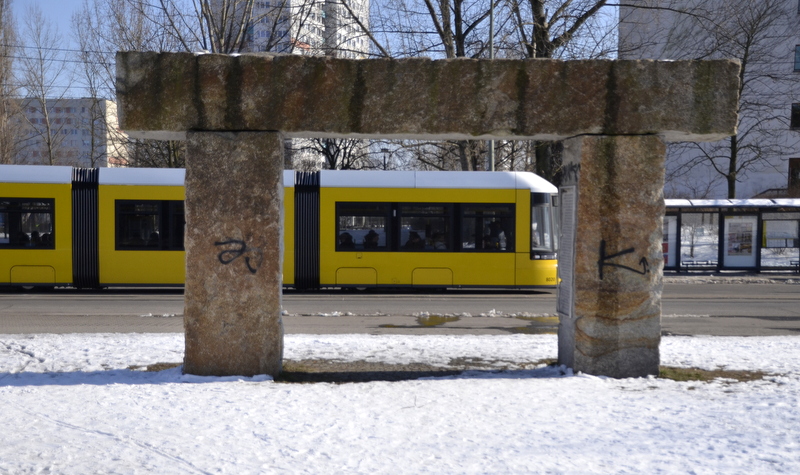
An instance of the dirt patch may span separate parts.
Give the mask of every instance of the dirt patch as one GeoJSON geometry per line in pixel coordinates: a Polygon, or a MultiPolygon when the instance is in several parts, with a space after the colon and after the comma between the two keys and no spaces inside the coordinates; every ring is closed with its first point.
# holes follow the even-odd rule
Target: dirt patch
{"type": "Polygon", "coordinates": [[[347,383],[381,381],[400,381],[417,379],[427,377],[437,377],[459,375],[462,370],[419,363],[401,364],[390,364],[360,361],[356,362],[339,362],[327,360],[303,360],[301,361],[284,361],[283,370],[279,377],[275,379],[276,382],[291,383],[315,383],[319,382],[336,383],[347,383]]]}
{"type": "Polygon", "coordinates": [[[764,378],[767,374],[762,372],[754,371],[740,371],[719,369],[715,370],[705,370],[697,368],[681,368],[661,366],[660,371],[659,378],[684,382],[685,381],[701,381],[705,382],[717,379],[732,380],[738,382],[744,382],[760,380],[764,378]]]}
{"type": "Polygon", "coordinates": [[[141,366],[129,366],[127,369],[134,371],[159,372],[177,367],[182,365],[182,363],[156,363],[151,365],[141,366]]]}
{"type": "MultiPolygon", "coordinates": [[[[287,359],[283,363],[283,371],[274,381],[282,383],[351,383],[381,381],[403,381],[429,377],[455,376],[467,371],[499,372],[529,370],[546,366],[557,367],[557,361],[553,359],[523,362],[500,360],[487,360],[479,358],[457,358],[450,361],[447,366],[438,366],[421,363],[395,364],[362,361],[348,362],[314,359],[296,361],[287,359]]],[[[710,370],[661,366],[658,378],[684,382],[707,382],[719,379],[732,382],[745,382],[761,380],[770,374],[757,371],[726,370],[722,369],[710,370]]],[[[157,363],[145,366],[130,366],[129,370],[155,372],[179,367],[182,363],[157,363]]]]}

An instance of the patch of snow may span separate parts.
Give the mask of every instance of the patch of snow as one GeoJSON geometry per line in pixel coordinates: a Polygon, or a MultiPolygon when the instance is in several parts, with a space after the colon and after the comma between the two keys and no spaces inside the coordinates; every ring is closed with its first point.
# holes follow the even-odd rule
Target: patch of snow
{"type": "Polygon", "coordinates": [[[278,384],[266,376],[222,378],[183,375],[178,367],[154,373],[134,369],[159,362],[182,362],[184,339],[183,334],[43,334],[39,335],[0,335],[0,422],[5,428],[0,446],[0,473],[193,473],[577,473],[800,473],[800,337],[662,337],[661,364],[677,367],[761,371],[769,374],[766,379],[744,383],[721,380],[706,383],[647,378],[614,379],[573,373],[565,368],[523,369],[523,363],[557,357],[557,338],[553,335],[476,336],[472,335],[286,335],[284,356],[287,360],[318,359],[447,365],[455,358],[501,362],[505,371],[467,371],[463,375],[406,381],[350,384],[278,384]]]}

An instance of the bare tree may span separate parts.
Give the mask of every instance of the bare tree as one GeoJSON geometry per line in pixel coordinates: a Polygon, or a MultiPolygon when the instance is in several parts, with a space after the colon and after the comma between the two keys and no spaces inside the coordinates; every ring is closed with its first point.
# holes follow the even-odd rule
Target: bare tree
{"type": "Polygon", "coordinates": [[[397,157],[405,157],[405,162],[414,164],[413,168],[424,170],[456,170],[461,168],[461,161],[463,157],[461,153],[460,145],[481,144],[477,141],[404,141],[394,143],[398,148],[397,157]]]}
{"type": "Polygon", "coordinates": [[[376,5],[372,21],[384,44],[381,49],[394,57],[406,57],[425,56],[449,58],[464,57],[480,57],[488,48],[488,21],[490,10],[490,0],[400,0],[400,1],[376,5]]]}
{"type": "Polygon", "coordinates": [[[214,53],[238,53],[250,51],[272,51],[286,53],[299,52],[322,55],[324,48],[321,32],[315,32],[324,19],[323,0],[278,0],[266,1],[246,0],[123,0],[129,3],[152,23],[160,26],[179,46],[179,50],[188,51],[205,50],[214,53]],[[315,41],[312,37],[320,39],[315,41]]]}
{"type": "Polygon", "coordinates": [[[666,174],[665,181],[664,195],[665,199],[708,199],[712,198],[714,194],[714,190],[722,179],[721,177],[698,177],[683,173],[681,169],[668,169],[666,174]]]}
{"type": "MultiPolygon", "coordinates": [[[[120,50],[167,51],[194,51],[205,50],[216,53],[235,53],[251,51],[268,51],[285,53],[326,54],[330,47],[325,43],[322,28],[326,16],[322,7],[328,3],[321,0],[279,0],[275,1],[233,0],[84,0],[83,10],[76,15],[75,21],[81,23],[81,46],[86,75],[100,76],[100,80],[86,78],[85,83],[97,91],[96,97],[113,97],[115,76],[113,51],[120,50]]],[[[161,143],[148,140],[129,140],[128,163],[133,166],[182,166],[185,154],[182,143],[161,143]]],[[[344,150],[353,150],[344,142],[339,147],[344,150]]],[[[368,27],[368,21],[362,21],[361,26],[368,27]]]]}
{"type": "Polygon", "coordinates": [[[63,157],[60,149],[65,136],[61,132],[65,125],[65,120],[61,117],[54,117],[54,110],[66,96],[67,86],[71,79],[71,73],[66,62],[58,53],[63,42],[57,27],[45,19],[37,4],[27,6],[23,17],[22,40],[27,45],[19,60],[21,80],[24,85],[26,98],[22,105],[23,109],[36,110],[38,117],[29,118],[30,130],[33,134],[24,146],[23,153],[30,153],[40,156],[45,164],[54,165],[61,163],[68,157],[63,157]]]}
{"type": "Polygon", "coordinates": [[[94,165],[99,157],[105,156],[119,165],[146,167],[183,167],[185,162],[184,144],[180,142],[130,139],[116,127],[116,110],[107,110],[108,104],[103,98],[115,98],[115,52],[121,50],[162,51],[177,51],[182,49],[182,42],[165,25],[169,22],[160,6],[135,0],[84,0],[83,7],[72,17],[76,39],[80,46],[81,71],[80,82],[94,103],[87,126],[90,130],[91,156],[94,165]],[[106,119],[114,119],[110,124],[106,119]]]}
{"type": "MultiPolygon", "coordinates": [[[[514,57],[560,59],[584,59],[609,57],[616,50],[616,41],[613,33],[617,22],[604,9],[607,5],[607,0],[507,0],[507,6],[512,16],[513,33],[508,35],[503,49],[507,55],[514,57]]],[[[555,183],[560,182],[561,146],[560,142],[544,141],[534,141],[526,150],[533,153],[533,170],[541,176],[555,183]]],[[[531,162],[527,156],[524,161],[531,162]]]]}
{"type": "Polygon", "coordinates": [[[786,9],[787,2],[776,0],[763,0],[758,2],[721,3],[718,17],[703,21],[701,25],[710,47],[699,54],[705,56],[738,58],[741,62],[737,134],[725,141],[708,144],[687,144],[680,148],[690,157],[685,166],[688,170],[698,165],[709,166],[727,182],[727,198],[736,198],[737,183],[746,179],[749,174],[776,166],[772,159],[787,154],[796,149],[797,137],[787,143],[785,133],[790,127],[787,107],[798,94],[795,77],[785,63],[786,54],[783,45],[789,36],[789,25],[786,21],[794,13],[786,9]],[[780,91],[790,92],[781,98],[780,91]]]}
{"type": "Polygon", "coordinates": [[[379,3],[359,2],[352,0],[328,0],[328,4],[334,6],[327,11],[335,10],[338,24],[332,26],[340,28],[345,27],[353,37],[347,42],[355,40],[359,47],[355,50],[342,41],[334,42],[332,35],[326,38],[326,45],[330,51],[342,51],[354,53],[359,57],[370,54],[369,47],[373,49],[374,55],[387,58],[392,56],[372,31],[370,6],[377,7],[379,3]]]}
{"type": "Polygon", "coordinates": [[[634,2],[637,11],[625,13],[633,19],[626,30],[632,30],[620,40],[626,51],[639,45],[639,57],[662,59],[689,59],[734,58],[741,62],[737,134],[723,141],[703,144],[672,144],[669,149],[667,187],[689,189],[686,183],[694,183],[690,189],[700,190],[713,187],[719,180],[724,181],[728,199],[737,197],[737,186],[754,173],[777,168],[783,158],[796,150],[800,137],[789,131],[789,104],[800,101],[800,93],[795,74],[787,61],[794,34],[792,20],[796,15],[793,5],[781,0],[764,0],[757,2],[701,2],[681,1],[659,2],[641,0],[634,2]],[[666,2],[669,8],[653,11],[666,2]],[[701,176],[704,182],[695,183],[701,176]]]}
{"type": "MultiPolygon", "coordinates": [[[[102,98],[109,92],[104,73],[108,71],[103,63],[107,58],[97,56],[106,56],[96,50],[97,44],[96,38],[85,34],[76,34],[80,50],[78,54],[81,61],[77,81],[84,86],[85,94],[89,101],[88,114],[79,125],[83,133],[81,140],[88,143],[89,148],[79,160],[91,167],[101,166],[104,161],[117,164],[120,158],[126,155],[123,149],[124,135],[117,130],[116,121],[109,123],[109,116],[116,118],[116,109],[109,110],[109,102],[102,98]]],[[[87,8],[75,13],[72,19],[73,31],[84,32],[96,30],[97,23],[100,19],[91,15],[91,11],[87,8]]]]}
{"type": "Polygon", "coordinates": [[[312,138],[298,140],[296,149],[300,152],[300,159],[296,161],[295,167],[302,170],[335,169],[358,169],[371,168],[368,146],[364,140],[354,139],[312,138]],[[317,157],[322,157],[321,164],[317,157]]]}
{"type": "MultiPolygon", "coordinates": [[[[487,58],[490,54],[490,39],[499,58],[586,58],[607,57],[616,51],[613,10],[607,7],[607,0],[402,0],[379,6],[382,16],[373,20],[379,30],[374,33],[382,38],[393,56],[418,56],[487,58]],[[490,9],[494,9],[494,28],[490,31],[490,9]]],[[[560,145],[552,142],[537,142],[523,145],[503,141],[494,143],[496,169],[534,169],[549,180],[557,178],[560,145]]],[[[458,157],[457,166],[463,170],[486,169],[484,157],[488,154],[488,144],[480,141],[458,141],[455,148],[449,146],[435,147],[423,143],[417,152],[425,150],[444,154],[440,156],[424,159],[424,166],[449,166],[453,162],[446,157],[454,155],[458,157]]]]}
{"type": "Polygon", "coordinates": [[[11,0],[0,0],[0,164],[9,164],[14,162],[16,156],[19,128],[19,121],[14,119],[18,116],[18,102],[14,100],[16,93],[16,88],[13,70],[13,46],[16,41],[16,36],[13,17],[11,11],[11,0]]]}
{"type": "MultiPolygon", "coordinates": [[[[397,56],[436,56],[446,58],[470,57],[477,58],[488,54],[488,19],[490,15],[490,0],[402,0],[381,6],[385,13],[384,17],[375,19],[387,42],[387,47],[381,50],[397,56]]],[[[442,169],[478,170],[482,168],[487,154],[487,144],[482,141],[459,140],[438,144],[423,142],[413,145],[406,143],[404,147],[412,147],[414,155],[420,158],[421,166],[442,169]],[[450,160],[454,155],[458,161],[450,160]]]]}
{"type": "Polygon", "coordinates": [[[213,53],[236,53],[244,50],[247,38],[247,30],[251,24],[254,0],[131,0],[138,11],[155,24],[159,24],[181,45],[181,49],[187,51],[207,50],[213,53]]]}
{"type": "Polygon", "coordinates": [[[181,168],[185,167],[186,159],[186,150],[183,142],[177,141],[141,140],[139,141],[134,141],[130,144],[128,152],[130,166],[137,167],[160,168],[181,168]]]}
{"type": "MultiPolygon", "coordinates": [[[[610,11],[603,15],[608,0],[508,0],[507,7],[512,12],[515,46],[509,54],[519,55],[525,58],[548,58],[579,59],[605,57],[615,52],[616,48],[613,33],[616,23],[610,15],[610,11]]],[[[505,48],[512,49],[511,44],[505,48]]]]}

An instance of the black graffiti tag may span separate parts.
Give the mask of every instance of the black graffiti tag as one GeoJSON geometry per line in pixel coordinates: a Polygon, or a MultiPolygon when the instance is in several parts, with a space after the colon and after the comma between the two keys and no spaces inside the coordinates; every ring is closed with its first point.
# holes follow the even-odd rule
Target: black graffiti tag
{"type": "Polygon", "coordinates": [[[607,261],[614,258],[635,252],[635,248],[629,248],[611,255],[606,255],[606,244],[605,240],[601,240],[599,253],[600,257],[598,261],[599,277],[602,281],[604,277],[604,267],[607,266],[615,267],[624,269],[643,275],[648,274],[650,266],[646,258],[642,257],[639,262],[639,265],[642,266],[642,270],[637,269],[619,264],[612,263],[607,261]]]}
{"type": "Polygon", "coordinates": [[[218,260],[224,265],[228,265],[240,257],[244,256],[244,262],[250,273],[255,274],[263,262],[263,253],[261,249],[254,247],[248,247],[244,241],[235,239],[228,239],[224,241],[218,241],[214,243],[216,247],[225,246],[234,246],[223,250],[218,255],[218,260]]]}
{"type": "Polygon", "coordinates": [[[577,183],[579,179],[580,168],[580,164],[572,163],[568,163],[562,167],[562,183],[577,183]]]}

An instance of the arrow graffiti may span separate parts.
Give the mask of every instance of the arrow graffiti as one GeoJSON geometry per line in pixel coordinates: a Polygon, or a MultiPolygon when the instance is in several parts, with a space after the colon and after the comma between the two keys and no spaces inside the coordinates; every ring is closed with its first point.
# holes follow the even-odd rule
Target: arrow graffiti
{"type": "Polygon", "coordinates": [[[613,254],[606,255],[606,240],[601,240],[599,253],[600,257],[598,261],[599,277],[602,281],[604,277],[604,267],[608,266],[620,268],[628,270],[641,275],[644,275],[648,273],[650,269],[650,265],[645,257],[642,257],[639,261],[639,265],[641,266],[641,270],[627,266],[606,261],[617,257],[635,252],[635,248],[629,248],[613,254]]]}

